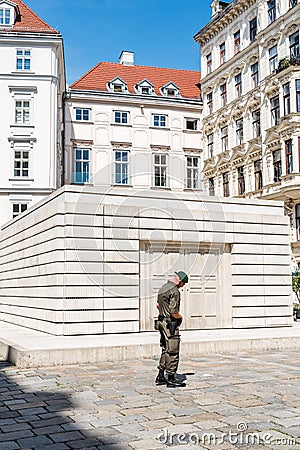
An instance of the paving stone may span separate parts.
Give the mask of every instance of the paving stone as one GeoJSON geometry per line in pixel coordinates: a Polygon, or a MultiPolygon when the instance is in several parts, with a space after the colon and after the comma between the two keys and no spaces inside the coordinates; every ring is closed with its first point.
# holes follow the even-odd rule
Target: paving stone
{"type": "Polygon", "coordinates": [[[42,449],[45,445],[49,444],[53,444],[52,440],[45,436],[37,436],[29,438],[18,439],[17,442],[20,446],[23,449],[28,448],[32,448],[36,449],[38,448],[42,449]]]}
{"type": "Polygon", "coordinates": [[[77,431],[74,431],[70,432],[65,432],[52,434],[50,435],[51,439],[55,442],[66,442],[74,440],[79,440],[84,438],[82,434],[77,431]]]}
{"type": "Polygon", "coordinates": [[[29,430],[21,430],[19,431],[10,432],[6,433],[1,433],[0,436],[0,442],[11,441],[12,441],[23,438],[24,437],[31,437],[35,435],[29,430]]]}
{"type": "Polygon", "coordinates": [[[4,443],[0,443],[0,450],[15,450],[20,449],[20,446],[15,442],[6,442],[4,443]]]}

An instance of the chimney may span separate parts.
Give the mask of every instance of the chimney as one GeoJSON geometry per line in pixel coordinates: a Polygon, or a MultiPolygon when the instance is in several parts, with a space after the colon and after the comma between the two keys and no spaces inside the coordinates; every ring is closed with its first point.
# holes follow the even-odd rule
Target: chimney
{"type": "Polygon", "coordinates": [[[134,52],[128,51],[124,51],[124,49],[121,53],[121,54],[119,57],[119,63],[123,65],[133,66],[134,64],[134,52]]]}
{"type": "Polygon", "coordinates": [[[217,0],[213,0],[212,4],[211,2],[212,13],[212,17],[213,17],[222,11],[228,6],[230,2],[228,2],[217,0]]]}

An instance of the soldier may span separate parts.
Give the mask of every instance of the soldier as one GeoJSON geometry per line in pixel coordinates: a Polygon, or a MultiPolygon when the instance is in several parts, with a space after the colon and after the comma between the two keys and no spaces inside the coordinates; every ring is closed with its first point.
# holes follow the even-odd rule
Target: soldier
{"type": "Polygon", "coordinates": [[[182,321],[182,317],[179,312],[180,306],[180,295],[179,288],[183,287],[188,281],[187,273],[180,271],[175,273],[174,278],[163,285],[158,292],[158,302],[157,306],[159,310],[159,314],[157,324],[157,328],[160,332],[160,346],[162,347],[162,351],[158,367],[159,371],[155,381],[157,385],[165,384],[169,387],[183,387],[187,385],[176,379],[175,376],[179,362],[180,340],[179,331],[179,327],[182,321]],[[165,372],[166,370],[167,380],[165,377],[165,372]]]}

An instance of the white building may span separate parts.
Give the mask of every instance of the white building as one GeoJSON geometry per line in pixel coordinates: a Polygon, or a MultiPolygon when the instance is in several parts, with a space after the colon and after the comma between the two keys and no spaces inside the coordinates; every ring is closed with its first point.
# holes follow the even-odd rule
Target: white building
{"type": "Polygon", "coordinates": [[[62,37],[59,32],[48,25],[34,13],[20,0],[0,0],[0,48],[2,56],[0,62],[0,141],[2,161],[0,167],[0,226],[43,198],[61,185],[62,145],[62,99],[65,88],[64,58],[62,37]]]}
{"type": "Polygon", "coordinates": [[[234,0],[230,3],[214,0],[212,4],[212,16],[210,22],[193,37],[201,46],[201,88],[204,100],[203,123],[204,147],[204,169],[205,191],[213,195],[256,197],[285,200],[286,212],[291,216],[293,247],[295,258],[300,261],[300,157],[300,63],[299,42],[300,8],[297,0],[234,0]]]}
{"type": "Polygon", "coordinates": [[[134,53],[122,51],[119,63],[101,62],[71,86],[67,101],[66,126],[66,184],[81,184],[130,186],[140,189],[168,189],[175,190],[192,189],[197,190],[201,189],[200,177],[201,165],[201,120],[202,104],[199,87],[200,73],[196,71],[178,70],[134,65],[134,53]]]}

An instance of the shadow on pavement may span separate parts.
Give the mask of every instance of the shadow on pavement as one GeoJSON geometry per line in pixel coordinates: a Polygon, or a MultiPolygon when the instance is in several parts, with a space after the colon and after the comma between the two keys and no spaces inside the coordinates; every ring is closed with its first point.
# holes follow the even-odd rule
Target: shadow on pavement
{"type": "Polygon", "coordinates": [[[43,391],[41,386],[41,391],[33,391],[30,386],[30,376],[34,378],[35,374],[27,368],[22,375],[22,380],[19,385],[16,381],[23,371],[4,361],[0,361],[0,450],[15,450],[19,449],[28,450],[35,449],[39,450],[96,449],[102,449],[121,450],[129,447],[116,442],[118,431],[114,435],[102,437],[100,430],[96,427],[92,430],[81,428],[71,417],[72,413],[85,414],[80,409],[76,412],[76,406],[73,401],[71,392],[55,392],[43,391]]]}

